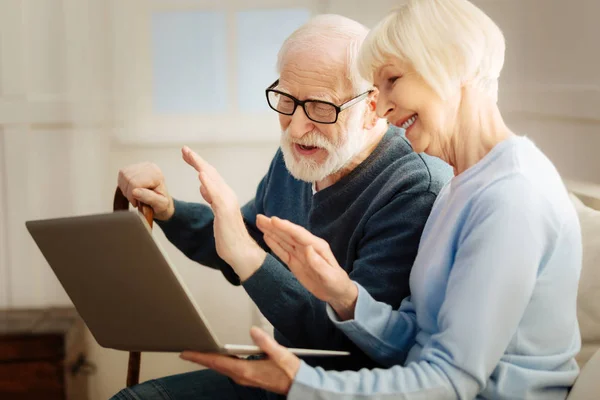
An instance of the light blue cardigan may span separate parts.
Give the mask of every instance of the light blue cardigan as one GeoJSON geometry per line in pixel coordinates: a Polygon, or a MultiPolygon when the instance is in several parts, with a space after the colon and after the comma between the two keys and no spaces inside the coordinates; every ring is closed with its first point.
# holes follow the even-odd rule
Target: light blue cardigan
{"type": "Polygon", "coordinates": [[[579,221],[559,175],[551,163],[528,138],[513,137],[499,144],[478,163],[452,180],[440,193],[425,228],[410,279],[411,295],[397,310],[375,300],[359,285],[359,296],[353,320],[341,322],[330,307],[329,316],[348,337],[374,359],[391,367],[387,369],[336,372],[313,368],[303,363],[289,394],[288,399],[474,399],[564,399],[578,374],[578,368],[574,358],[580,348],[580,337],[576,313],[576,299],[582,253],[579,221]],[[408,353],[404,366],[396,365],[408,353]]]}

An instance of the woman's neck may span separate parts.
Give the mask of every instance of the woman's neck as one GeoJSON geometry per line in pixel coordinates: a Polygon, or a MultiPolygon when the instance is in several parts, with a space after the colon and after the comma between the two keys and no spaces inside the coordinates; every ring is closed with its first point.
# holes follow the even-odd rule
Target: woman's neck
{"type": "Polygon", "coordinates": [[[444,161],[451,165],[454,169],[455,176],[460,174],[479,162],[482,159],[499,143],[515,135],[506,125],[495,102],[483,100],[480,104],[481,106],[474,109],[464,110],[459,117],[456,133],[452,136],[443,157],[444,161]]]}

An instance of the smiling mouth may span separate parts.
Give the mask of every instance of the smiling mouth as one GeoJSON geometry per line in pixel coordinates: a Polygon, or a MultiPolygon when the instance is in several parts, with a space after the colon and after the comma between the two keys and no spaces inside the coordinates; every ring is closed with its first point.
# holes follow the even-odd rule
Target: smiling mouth
{"type": "Polygon", "coordinates": [[[416,121],[418,118],[418,114],[414,114],[409,118],[408,119],[401,123],[395,125],[406,130],[412,126],[416,121]]]}

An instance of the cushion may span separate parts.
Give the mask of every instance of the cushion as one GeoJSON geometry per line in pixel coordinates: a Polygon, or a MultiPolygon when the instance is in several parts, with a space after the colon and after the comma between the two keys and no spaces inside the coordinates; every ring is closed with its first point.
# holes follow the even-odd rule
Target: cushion
{"type": "Polygon", "coordinates": [[[600,211],[588,207],[578,198],[574,194],[570,194],[571,199],[574,204],[578,214],[582,231],[583,259],[577,303],[577,311],[582,340],[582,349],[577,359],[580,366],[584,365],[600,346],[600,211]]]}
{"type": "Polygon", "coordinates": [[[574,384],[566,400],[597,400],[600,392],[600,381],[598,378],[600,375],[600,352],[598,350],[581,371],[574,384]]]}

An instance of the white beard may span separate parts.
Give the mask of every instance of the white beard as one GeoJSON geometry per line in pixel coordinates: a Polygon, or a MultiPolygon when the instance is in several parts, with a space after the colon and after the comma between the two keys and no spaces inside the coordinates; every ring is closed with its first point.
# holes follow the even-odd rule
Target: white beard
{"type": "Polygon", "coordinates": [[[351,160],[363,150],[366,140],[366,135],[363,130],[354,128],[359,126],[356,120],[360,120],[360,114],[355,113],[359,118],[355,118],[347,123],[352,129],[348,130],[346,140],[339,144],[334,144],[316,130],[307,133],[299,139],[294,140],[290,138],[288,130],[282,131],[281,142],[281,147],[286,166],[291,175],[297,179],[311,183],[323,180],[326,177],[337,172],[347,165],[351,160]],[[324,163],[319,163],[308,157],[299,156],[298,160],[294,157],[293,148],[294,144],[323,148],[328,154],[327,158],[324,163]]]}

